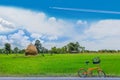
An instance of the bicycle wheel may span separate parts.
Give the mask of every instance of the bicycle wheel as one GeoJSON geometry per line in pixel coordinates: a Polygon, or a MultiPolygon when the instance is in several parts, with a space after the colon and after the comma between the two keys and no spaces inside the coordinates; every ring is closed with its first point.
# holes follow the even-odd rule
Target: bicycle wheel
{"type": "Polygon", "coordinates": [[[86,77],[87,75],[87,71],[84,69],[79,69],[78,72],[78,76],[81,77],[86,77]]]}
{"type": "Polygon", "coordinates": [[[104,71],[100,70],[98,72],[98,76],[101,77],[106,77],[106,75],[104,71]]]}
{"type": "Polygon", "coordinates": [[[98,75],[97,71],[93,71],[89,73],[89,77],[97,77],[98,75]]]}

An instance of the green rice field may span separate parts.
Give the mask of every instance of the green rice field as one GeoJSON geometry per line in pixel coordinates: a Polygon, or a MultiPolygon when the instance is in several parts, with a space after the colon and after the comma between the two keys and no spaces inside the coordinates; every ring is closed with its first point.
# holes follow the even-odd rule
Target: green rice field
{"type": "Polygon", "coordinates": [[[78,69],[83,67],[84,68],[91,67],[95,67],[94,63],[93,65],[92,63],[92,59],[97,56],[99,56],[101,60],[100,67],[101,65],[101,67],[107,75],[108,76],[120,76],[120,54],[118,53],[113,54],[103,53],[99,54],[101,53],[87,53],[81,54],[81,53],[79,54],[55,54],[51,55],[49,54],[45,54],[45,57],[41,56],[42,55],[32,56],[26,56],[23,54],[12,54],[8,55],[4,54],[0,54],[0,76],[65,76],[78,76],[77,73],[78,69]],[[90,61],[90,64],[88,65],[85,64],[85,61],[88,60],[90,61]]]}

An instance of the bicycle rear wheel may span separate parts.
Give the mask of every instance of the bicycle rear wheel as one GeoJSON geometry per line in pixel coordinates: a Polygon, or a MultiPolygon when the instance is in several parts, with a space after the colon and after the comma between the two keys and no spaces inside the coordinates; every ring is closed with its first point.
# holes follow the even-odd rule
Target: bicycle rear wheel
{"type": "Polygon", "coordinates": [[[106,75],[104,71],[100,70],[98,72],[98,76],[101,77],[106,77],[106,75]]]}
{"type": "Polygon", "coordinates": [[[87,71],[84,69],[79,69],[78,72],[78,76],[81,77],[86,77],[87,75],[87,71]]]}

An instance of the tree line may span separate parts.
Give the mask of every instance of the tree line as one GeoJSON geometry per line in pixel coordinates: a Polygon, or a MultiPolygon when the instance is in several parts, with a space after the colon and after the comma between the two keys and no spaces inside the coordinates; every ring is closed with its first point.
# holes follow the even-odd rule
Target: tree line
{"type": "Polygon", "coordinates": [[[53,53],[59,54],[60,53],[83,53],[85,51],[85,47],[81,46],[78,42],[71,42],[66,45],[60,48],[58,48],[55,46],[51,48],[50,52],[53,53]]]}
{"type": "MultiPolygon", "coordinates": [[[[84,49],[86,48],[82,46],[78,43],[80,42],[71,42],[66,45],[62,46],[64,47],[57,48],[56,46],[50,48],[52,49],[48,50],[47,48],[43,47],[40,41],[38,40],[36,40],[34,46],[35,44],[37,51],[38,49],[38,53],[41,53],[44,57],[44,53],[50,53],[51,55],[54,54],[58,54],[73,53],[120,53],[120,50],[109,50],[105,49],[96,51],[88,50],[84,49]]],[[[0,49],[0,53],[10,54],[11,53],[17,54],[18,53],[22,53],[20,54],[25,53],[25,49],[20,49],[17,47],[16,46],[13,50],[10,43],[5,43],[4,46],[4,48],[0,49]]]]}
{"type": "MultiPolygon", "coordinates": [[[[51,47],[51,48],[49,51],[47,48],[43,47],[40,41],[38,40],[36,40],[34,45],[35,45],[38,52],[38,53],[49,53],[54,54],[52,53],[57,54],[64,53],[62,54],[67,53],[75,53],[84,52],[85,51],[85,47],[79,46],[81,45],[77,42],[73,43],[75,42],[71,42],[64,46],[60,48],[55,47],[57,46],[51,47]]],[[[13,53],[25,53],[25,49],[22,49],[22,50],[17,47],[16,46],[13,50],[10,43],[6,43],[5,42],[4,47],[3,49],[0,49],[0,53],[4,53],[8,54],[13,53]]],[[[43,55],[45,54],[41,54],[43,55]]]]}
{"type": "Polygon", "coordinates": [[[4,54],[8,54],[6,55],[13,53],[17,53],[15,54],[20,53],[21,53],[21,54],[25,52],[25,49],[20,49],[17,47],[16,46],[13,50],[10,43],[5,43],[4,46],[5,47],[0,49],[0,53],[4,54]]]}

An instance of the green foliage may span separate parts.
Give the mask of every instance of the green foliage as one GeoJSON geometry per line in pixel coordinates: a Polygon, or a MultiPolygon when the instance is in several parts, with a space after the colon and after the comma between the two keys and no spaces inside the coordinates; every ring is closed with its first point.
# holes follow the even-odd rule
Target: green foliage
{"type": "Polygon", "coordinates": [[[57,48],[56,47],[52,47],[51,49],[51,53],[57,53],[57,48]]]}
{"type": "Polygon", "coordinates": [[[19,48],[17,47],[14,48],[14,53],[18,53],[19,52],[19,48]]]}
{"type": "Polygon", "coordinates": [[[35,43],[35,45],[39,54],[40,53],[41,53],[43,57],[45,55],[43,53],[48,52],[48,50],[44,47],[42,47],[42,45],[40,41],[41,40],[36,40],[35,43]]]}
{"type": "Polygon", "coordinates": [[[0,49],[0,53],[5,53],[5,49],[0,49]]]}
{"type": "Polygon", "coordinates": [[[40,53],[42,49],[42,45],[39,40],[36,40],[35,43],[36,48],[37,48],[38,53],[40,53]]]}
{"type": "Polygon", "coordinates": [[[75,43],[71,42],[66,45],[60,48],[58,48],[54,47],[56,46],[52,47],[50,51],[52,52],[50,53],[58,53],[56,54],[63,53],[61,54],[66,53],[75,53],[84,52],[85,48],[85,47],[80,46],[78,42],[75,43]]]}
{"type": "Polygon", "coordinates": [[[24,54],[25,53],[25,49],[21,49],[23,50],[19,50],[20,55],[21,54],[24,54]]]}
{"type": "Polygon", "coordinates": [[[104,53],[108,52],[106,53],[115,53],[120,51],[118,50],[119,51],[114,50],[110,50],[105,49],[101,50],[98,50],[98,52],[104,53]]]}
{"type": "Polygon", "coordinates": [[[11,52],[11,44],[9,43],[5,43],[5,48],[6,54],[12,53],[11,52]]]}
{"type": "Polygon", "coordinates": [[[71,43],[67,44],[67,49],[69,53],[75,53],[84,52],[85,48],[85,47],[80,46],[80,45],[77,41],[76,43],[70,42],[71,43]]]}
{"type": "Polygon", "coordinates": [[[61,48],[52,47],[51,49],[51,53],[59,54],[63,54],[67,52],[67,50],[65,46],[61,48]]]}

